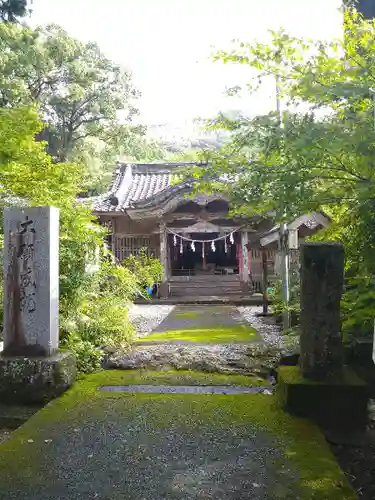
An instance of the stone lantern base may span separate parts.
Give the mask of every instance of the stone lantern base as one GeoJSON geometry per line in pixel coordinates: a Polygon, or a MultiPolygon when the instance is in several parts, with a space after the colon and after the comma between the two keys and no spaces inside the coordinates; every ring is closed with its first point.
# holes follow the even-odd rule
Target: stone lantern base
{"type": "Polygon", "coordinates": [[[278,370],[278,382],[276,394],[283,408],[294,415],[311,419],[324,428],[365,429],[368,419],[368,407],[369,391],[365,382],[349,369],[345,367],[341,378],[322,382],[303,378],[299,366],[280,366],[278,370]]]}
{"type": "Polygon", "coordinates": [[[70,387],[76,379],[76,359],[73,353],[67,351],[65,352],[59,352],[52,356],[48,357],[0,356],[0,401],[4,403],[13,403],[26,404],[45,403],[58,396],[70,387]]]}

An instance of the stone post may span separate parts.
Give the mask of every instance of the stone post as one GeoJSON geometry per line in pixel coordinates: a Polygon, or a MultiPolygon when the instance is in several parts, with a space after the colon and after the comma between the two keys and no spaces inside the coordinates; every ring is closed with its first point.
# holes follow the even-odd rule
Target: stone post
{"type": "Polygon", "coordinates": [[[4,280],[4,355],[51,355],[58,349],[59,305],[59,210],[52,207],[33,207],[22,211],[17,209],[4,208],[4,267],[5,271],[4,280]]]}
{"type": "Polygon", "coordinates": [[[301,247],[301,306],[300,323],[301,327],[300,346],[301,351],[300,360],[301,373],[304,377],[316,380],[324,380],[341,375],[343,367],[343,354],[341,332],[340,304],[343,288],[344,262],[344,249],[342,245],[331,243],[303,243],[301,247]]]}
{"type": "Polygon", "coordinates": [[[241,231],[241,250],[242,254],[240,274],[241,285],[242,291],[247,292],[249,287],[249,283],[248,260],[248,235],[247,231],[241,231]]]}
{"type": "Polygon", "coordinates": [[[165,224],[161,222],[160,227],[160,257],[161,263],[163,267],[163,272],[162,281],[160,285],[160,296],[166,299],[169,295],[169,286],[168,279],[169,281],[168,249],[168,241],[166,229],[165,224]]]}
{"type": "Polygon", "coordinates": [[[53,207],[34,207],[26,209],[5,208],[4,213],[4,350],[0,358],[0,399],[6,399],[10,395],[18,401],[36,401],[47,400],[65,390],[75,380],[75,357],[69,352],[58,352],[59,342],[59,210],[53,207]]]}
{"type": "Polygon", "coordinates": [[[343,364],[343,354],[341,334],[340,303],[343,287],[344,265],[344,249],[342,245],[333,243],[305,243],[300,246],[301,277],[300,352],[300,366],[280,366],[278,370],[277,396],[283,408],[296,416],[312,419],[325,429],[334,441],[336,431],[339,438],[346,437],[353,431],[365,431],[368,420],[368,408],[369,390],[366,383],[353,371],[343,364]]]}

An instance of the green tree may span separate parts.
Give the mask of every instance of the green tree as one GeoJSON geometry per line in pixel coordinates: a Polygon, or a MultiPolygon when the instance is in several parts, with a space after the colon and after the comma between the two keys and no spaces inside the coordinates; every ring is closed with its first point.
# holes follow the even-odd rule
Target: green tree
{"type": "Polygon", "coordinates": [[[139,95],[132,84],[130,74],[104,56],[95,43],[83,43],[70,37],[62,28],[52,25],[33,31],[25,27],[14,25],[1,25],[0,30],[2,81],[0,86],[3,98],[3,105],[14,105],[38,103],[46,123],[43,138],[48,140],[50,154],[58,161],[66,161],[77,143],[87,137],[97,137],[104,140],[123,134],[132,117],[136,112],[132,101],[139,95]],[[118,113],[121,112],[123,125],[119,120],[118,113]]]}
{"type": "MultiPolygon", "coordinates": [[[[249,119],[220,117],[212,122],[210,126],[229,130],[232,135],[230,143],[220,151],[210,155],[210,168],[196,167],[193,172],[201,181],[197,188],[225,191],[230,197],[236,211],[248,213],[275,213],[278,221],[324,208],[332,217],[333,224],[321,237],[337,240],[345,243],[347,259],[347,279],[362,306],[370,307],[373,317],[375,312],[374,293],[370,294],[370,303],[363,299],[362,291],[371,282],[374,289],[375,263],[375,179],[374,158],[375,136],[374,108],[375,68],[375,21],[365,21],[354,9],[345,13],[345,37],[331,42],[314,41],[292,37],[283,31],[273,32],[271,43],[236,43],[231,51],[217,53],[216,60],[229,64],[246,64],[253,70],[254,78],[246,89],[254,93],[261,87],[264,81],[278,82],[283,111],[282,116],[275,112],[249,119]],[[213,182],[212,173],[216,179],[225,175],[228,182],[213,182]]],[[[345,314],[348,321],[354,310],[347,308],[345,314]]],[[[351,301],[347,300],[345,304],[354,303],[352,294],[351,301]]],[[[233,92],[245,90],[237,88],[233,92]]]]}
{"type": "Polygon", "coordinates": [[[47,142],[47,151],[53,158],[55,163],[67,161],[82,162],[86,166],[84,190],[94,194],[103,190],[107,185],[116,161],[122,159],[150,161],[164,158],[164,149],[146,138],[146,128],[141,125],[133,125],[132,120],[137,111],[134,105],[139,94],[132,84],[130,73],[106,58],[95,43],[83,43],[70,37],[62,28],[53,25],[32,30],[23,26],[3,22],[0,26],[0,107],[14,107],[37,104],[41,112],[45,126],[38,136],[39,140],[47,142]]]}
{"type": "Polygon", "coordinates": [[[54,164],[50,156],[45,152],[43,143],[35,141],[34,137],[40,130],[42,126],[36,110],[31,108],[22,107],[10,109],[6,108],[0,109],[0,201],[3,206],[20,201],[32,205],[51,205],[60,208],[60,268],[61,274],[60,278],[61,290],[63,300],[73,297],[80,285],[80,281],[84,273],[85,259],[86,255],[96,244],[100,244],[100,229],[95,227],[90,210],[83,206],[77,206],[75,201],[77,193],[81,190],[82,169],[79,165],[71,163],[54,164]]]}
{"type": "MultiPolygon", "coordinates": [[[[88,372],[101,367],[101,359],[108,351],[121,349],[127,346],[132,337],[133,329],[127,318],[127,302],[135,297],[142,284],[141,278],[122,266],[111,263],[111,259],[106,259],[103,239],[105,232],[94,222],[90,209],[76,202],[76,195],[82,188],[82,167],[72,163],[53,163],[51,158],[45,151],[45,144],[36,141],[35,136],[43,126],[36,109],[24,107],[0,109],[0,206],[19,204],[32,206],[39,205],[54,205],[60,209],[60,304],[61,344],[77,353],[79,370],[88,372]],[[103,256],[99,270],[95,273],[86,273],[87,256],[94,253],[98,245],[103,256]]],[[[0,229],[0,243],[3,243],[3,235],[0,229]]],[[[0,322],[3,316],[0,305],[0,322]]]]}
{"type": "Polygon", "coordinates": [[[24,17],[29,13],[28,6],[28,0],[0,0],[0,18],[2,21],[15,22],[20,18],[24,17]]]}
{"type": "MultiPolygon", "coordinates": [[[[264,213],[273,210],[280,216],[285,213],[288,218],[324,207],[333,207],[350,204],[351,212],[359,214],[363,206],[373,214],[372,202],[375,192],[374,147],[375,143],[374,116],[374,106],[371,90],[375,80],[375,26],[373,22],[364,21],[353,12],[346,15],[346,36],[344,41],[338,40],[330,43],[316,42],[291,37],[284,32],[273,33],[271,44],[252,43],[236,45],[230,53],[224,51],[216,57],[226,63],[246,64],[257,71],[257,79],[251,90],[256,91],[262,84],[264,78],[278,78],[281,100],[288,105],[289,111],[284,111],[281,123],[277,112],[251,119],[229,120],[222,117],[211,125],[231,130],[232,138],[228,146],[211,156],[213,170],[217,175],[226,174],[230,182],[213,184],[215,188],[228,191],[239,210],[264,213]],[[298,108],[305,108],[305,112],[299,112],[298,108]]],[[[198,177],[207,172],[198,168],[195,173],[198,177]]]]}

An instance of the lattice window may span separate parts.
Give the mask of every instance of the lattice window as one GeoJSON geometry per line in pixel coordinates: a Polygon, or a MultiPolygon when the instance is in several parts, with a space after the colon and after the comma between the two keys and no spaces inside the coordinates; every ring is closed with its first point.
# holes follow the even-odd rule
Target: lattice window
{"type": "Polygon", "coordinates": [[[149,236],[130,236],[118,237],[114,236],[114,253],[116,257],[120,262],[124,260],[131,255],[138,256],[142,249],[146,249],[148,255],[157,256],[154,239],[149,236]]]}

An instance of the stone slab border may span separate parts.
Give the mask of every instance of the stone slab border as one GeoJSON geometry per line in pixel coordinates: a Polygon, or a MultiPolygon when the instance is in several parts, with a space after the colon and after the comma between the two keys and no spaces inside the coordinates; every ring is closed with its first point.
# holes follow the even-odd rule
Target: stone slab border
{"type": "Polygon", "coordinates": [[[159,386],[155,385],[126,385],[124,386],[103,386],[98,388],[99,391],[106,392],[142,393],[173,394],[220,394],[224,395],[237,394],[263,394],[272,395],[272,387],[268,386],[171,386],[163,385],[159,386]]]}

